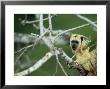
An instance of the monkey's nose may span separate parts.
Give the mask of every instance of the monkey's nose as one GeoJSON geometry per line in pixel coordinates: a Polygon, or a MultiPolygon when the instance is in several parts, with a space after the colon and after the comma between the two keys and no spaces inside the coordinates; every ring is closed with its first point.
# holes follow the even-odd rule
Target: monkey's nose
{"type": "Polygon", "coordinates": [[[78,44],[74,43],[73,45],[72,43],[72,49],[75,50],[76,49],[78,44]]]}
{"type": "Polygon", "coordinates": [[[72,40],[71,42],[71,46],[73,50],[77,50],[76,49],[78,45],[78,41],[76,40],[72,40]]]}

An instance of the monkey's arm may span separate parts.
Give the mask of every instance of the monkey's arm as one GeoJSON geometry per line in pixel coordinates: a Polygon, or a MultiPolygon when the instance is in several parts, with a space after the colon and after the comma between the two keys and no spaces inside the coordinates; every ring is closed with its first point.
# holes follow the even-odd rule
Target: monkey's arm
{"type": "Polygon", "coordinates": [[[87,74],[86,70],[79,64],[73,61],[74,62],[70,63],[67,62],[68,67],[71,68],[75,68],[79,70],[81,76],[86,76],[87,74]]]}

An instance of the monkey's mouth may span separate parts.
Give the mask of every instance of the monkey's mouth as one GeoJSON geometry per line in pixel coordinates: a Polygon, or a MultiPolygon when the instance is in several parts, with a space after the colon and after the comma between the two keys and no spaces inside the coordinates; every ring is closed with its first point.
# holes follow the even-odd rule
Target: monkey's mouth
{"type": "Polygon", "coordinates": [[[78,41],[74,40],[71,41],[71,46],[73,50],[76,50],[78,45],[78,41]]]}
{"type": "Polygon", "coordinates": [[[75,50],[77,49],[77,45],[72,45],[72,49],[75,50]]]}

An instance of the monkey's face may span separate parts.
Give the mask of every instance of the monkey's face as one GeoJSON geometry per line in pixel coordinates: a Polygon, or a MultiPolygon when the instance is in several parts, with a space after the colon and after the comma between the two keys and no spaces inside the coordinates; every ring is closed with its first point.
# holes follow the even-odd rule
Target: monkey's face
{"type": "Polygon", "coordinates": [[[88,39],[88,38],[82,35],[76,34],[72,34],[70,38],[70,45],[73,51],[77,51],[78,49],[82,49],[86,46],[88,39]]]}
{"type": "Polygon", "coordinates": [[[78,46],[79,42],[76,40],[72,40],[71,42],[71,46],[73,50],[76,50],[78,46]]]}

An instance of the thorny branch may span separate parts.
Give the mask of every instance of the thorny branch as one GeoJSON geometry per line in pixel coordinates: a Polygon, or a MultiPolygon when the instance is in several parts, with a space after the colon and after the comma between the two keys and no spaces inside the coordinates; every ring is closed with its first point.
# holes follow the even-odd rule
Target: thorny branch
{"type": "MultiPolygon", "coordinates": [[[[52,23],[51,21],[52,17],[56,16],[54,15],[50,15],[49,13],[48,18],[43,19],[43,14],[40,14],[39,17],[40,18],[34,21],[25,21],[26,24],[32,24],[38,22],[39,22],[39,27],[38,27],[40,30],[40,35],[33,36],[33,37],[31,35],[32,40],[33,39],[33,42],[31,43],[37,42],[38,44],[39,40],[42,40],[46,46],[50,49],[50,52],[47,52],[44,57],[43,57],[37,61],[34,65],[27,69],[21,72],[17,73],[15,73],[15,75],[24,76],[22,75],[27,75],[38,69],[53,56],[56,56],[57,63],[58,63],[62,70],[65,75],[68,76],[68,75],[61,64],[59,60],[58,55],[62,57],[62,59],[66,59],[64,60],[69,63],[70,66],[72,66],[72,68],[78,68],[76,69],[80,70],[81,75],[85,75],[85,72],[81,66],[76,63],[72,60],[75,56],[74,54],[72,58],[70,58],[63,50],[63,49],[55,47],[54,43],[55,42],[51,40],[54,40],[60,36],[64,34],[66,34],[71,31],[87,26],[91,24],[92,25],[95,27],[96,27],[96,22],[97,21],[93,22],[87,18],[83,17],[82,17],[79,15],[77,15],[79,18],[84,20],[88,22],[89,23],[79,26],[78,26],[74,28],[68,29],[64,31],[63,30],[53,31],[52,28],[52,23]],[[47,29],[46,30],[43,24],[43,21],[46,21],[44,20],[49,20],[49,28],[47,29]],[[51,36],[45,36],[48,32],[50,35],[51,36]],[[55,36],[52,35],[54,34],[55,36]]],[[[14,53],[22,52],[20,51],[24,50],[19,57],[21,57],[25,51],[26,50],[34,45],[35,44],[32,44],[28,46],[22,48],[16,52],[14,53]]],[[[29,35],[28,34],[29,38],[26,39],[29,39],[30,37],[29,35]]],[[[37,45],[36,43],[35,45],[37,45]]],[[[17,40],[18,42],[18,39],[17,40]]]]}

